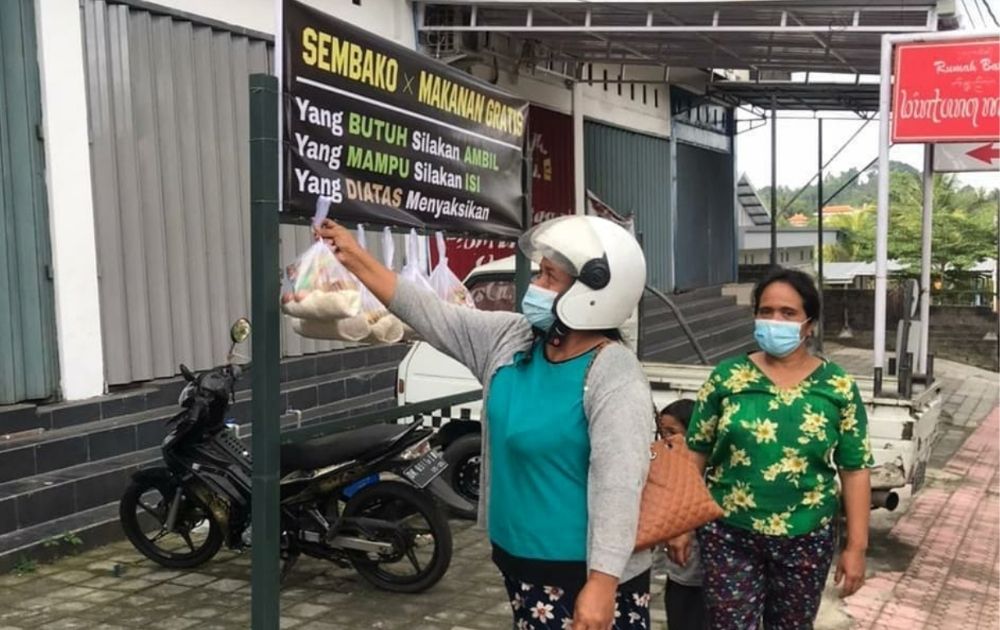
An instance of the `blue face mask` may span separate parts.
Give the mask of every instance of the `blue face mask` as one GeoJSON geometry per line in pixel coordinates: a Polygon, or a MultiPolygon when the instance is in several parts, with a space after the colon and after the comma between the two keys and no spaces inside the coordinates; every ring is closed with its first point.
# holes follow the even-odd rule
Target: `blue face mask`
{"type": "Polygon", "coordinates": [[[553,309],[555,301],[559,295],[555,292],[530,283],[522,300],[522,311],[525,316],[534,327],[546,332],[550,330],[555,322],[556,317],[553,309]]]}
{"type": "Polygon", "coordinates": [[[805,322],[794,322],[775,320],[755,319],[754,337],[760,348],[769,355],[780,358],[787,356],[797,349],[802,344],[801,327],[805,322]]]}

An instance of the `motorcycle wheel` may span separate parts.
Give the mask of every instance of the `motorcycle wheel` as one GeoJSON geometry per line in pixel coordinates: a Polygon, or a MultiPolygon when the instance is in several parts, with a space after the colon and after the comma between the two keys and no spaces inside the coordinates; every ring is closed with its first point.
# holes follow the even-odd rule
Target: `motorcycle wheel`
{"type": "MultiPolygon", "coordinates": [[[[443,458],[449,463],[444,475],[448,476],[449,484],[454,492],[469,502],[474,506],[478,506],[480,493],[481,439],[479,432],[460,437],[446,447],[443,453],[443,458]]],[[[475,512],[470,516],[475,519],[475,512]]]]}
{"type": "Polygon", "coordinates": [[[426,590],[438,582],[448,569],[452,554],[452,536],[447,520],[426,494],[410,485],[394,481],[385,481],[368,487],[355,494],[345,505],[343,518],[362,517],[392,521],[398,525],[398,530],[360,536],[367,539],[393,543],[392,553],[358,553],[352,556],[352,563],[359,574],[376,587],[387,591],[405,593],[418,593],[426,590]]]}
{"type": "Polygon", "coordinates": [[[148,479],[132,481],[125,491],[119,503],[119,516],[124,533],[136,549],[149,559],[166,568],[177,569],[193,568],[210,560],[219,550],[223,542],[223,532],[216,522],[188,497],[182,495],[180,507],[174,529],[168,532],[165,527],[177,485],[168,478],[148,479]]]}

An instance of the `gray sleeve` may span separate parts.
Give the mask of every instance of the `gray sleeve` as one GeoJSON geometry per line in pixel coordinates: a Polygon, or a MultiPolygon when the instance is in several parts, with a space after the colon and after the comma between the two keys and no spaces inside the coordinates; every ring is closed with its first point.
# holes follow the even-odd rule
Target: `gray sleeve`
{"type": "Polygon", "coordinates": [[[606,346],[595,359],[587,378],[584,403],[589,425],[591,449],[588,483],[588,565],[590,569],[620,578],[633,554],[638,524],[641,495],[649,468],[649,448],[654,435],[654,409],[648,381],[637,358],[621,343],[606,346]]]}
{"type": "Polygon", "coordinates": [[[532,339],[531,326],[523,316],[517,313],[481,311],[447,303],[432,293],[422,289],[401,277],[397,277],[397,287],[388,309],[412,328],[431,345],[468,367],[480,382],[484,382],[496,365],[497,357],[510,357],[532,339]]]}

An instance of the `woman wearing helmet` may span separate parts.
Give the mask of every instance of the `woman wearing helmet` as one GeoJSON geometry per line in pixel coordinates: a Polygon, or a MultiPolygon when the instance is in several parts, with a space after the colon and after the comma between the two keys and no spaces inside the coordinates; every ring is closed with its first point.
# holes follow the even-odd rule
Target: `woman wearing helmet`
{"type": "Polygon", "coordinates": [[[649,384],[635,355],[619,342],[618,330],[638,304],[645,282],[645,260],[639,245],[627,231],[612,222],[595,217],[571,216],[544,222],[523,235],[518,245],[540,268],[522,301],[523,314],[479,311],[450,305],[399,277],[359,247],[349,231],[328,220],[316,232],[334,247],[337,257],[380,301],[436,348],[466,365],[484,385],[480,523],[486,526],[493,548],[493,559],[505,577],[516,627],[600,630],[614,628],[649,628],[649,552],[633,553],[642,490],[648,467],[648,449],[654,430],[649,384]]]}

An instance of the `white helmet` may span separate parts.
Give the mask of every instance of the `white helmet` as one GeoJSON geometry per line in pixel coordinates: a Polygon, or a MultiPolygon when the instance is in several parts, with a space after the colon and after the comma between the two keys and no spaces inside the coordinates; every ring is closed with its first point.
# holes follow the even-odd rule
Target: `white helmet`
{"type": "Polygon", "coordinates": [[[583,330],[602,330],[618,328],[629,318],[641,298],[645,286],[646,270],[645,257],[637,241],[627,230],[608,220],[592,216],[573,215],[552,219],[536,226],[521,236],[519,242],[520,249],[536,263],[545,257],[575,278],[575,282],[556,299],[555,315],[568,329],[583,330]]]}

